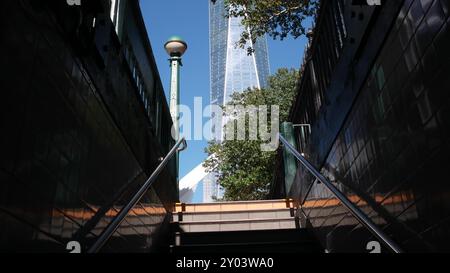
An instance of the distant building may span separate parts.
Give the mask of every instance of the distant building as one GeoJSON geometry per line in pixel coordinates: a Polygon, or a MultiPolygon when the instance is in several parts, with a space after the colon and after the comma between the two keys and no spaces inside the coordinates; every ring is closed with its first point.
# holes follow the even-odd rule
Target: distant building
{"type": "MultiPolygon", "coordinates": [[[[210,58],[211,104],[220,105],[224,105],[230,101],[230,96],[235,92],[241,92],[251,88],[261,88],[265,87],[270,73],[268,51],[266,37],[259,38],[254,46],[255,52],[249,56],[246,49],[236,48],[236,45],[240,38],[244,28],[241,24],[241,18],[226,18],[226,9],[224,0],[211,0],[209,8],[210,16],[210,58]]],[[[211,174],[204,182],[204,192],[205,202],[212,201],[212,197],[221,197],[223,194],[216,182],[215,174],[211,174]]],[[[213,135],[217,141],[223,141],[222,128],[224,126],[223,121],[218,124],[214,124],[212,130],[213,135]]]]}

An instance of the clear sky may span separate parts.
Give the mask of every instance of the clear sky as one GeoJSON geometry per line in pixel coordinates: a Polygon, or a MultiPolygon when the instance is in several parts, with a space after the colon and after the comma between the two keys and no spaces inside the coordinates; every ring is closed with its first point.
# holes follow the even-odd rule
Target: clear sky
{"type": "MultiPolygon", "coordinates": [[[[208,105],[210,100],[209,95],[210,86],[209,69],[209,17],[208,0],[140,0],[141,7],[147,29],[167,98],[170,87],[170,70],[168,56],[163,47],[168,38],[174,35],[180,36],[187,41],[189,48],[183,58],[183,67],[181,73],[181,83],[180,100],[182,104],[192,107],[194,102],[194,97],[203,97],[203,104],[208,105]]],[[[300,38],[296,40],[290,39],[282,41],[274,41],[268,37],[269,55],[271,73],[275,73],[280,68],[284,67],[299,69],[302,60],[306,39],[300,38]]],[[[188,141],[189,148],[180,155],[180,179],[208,157],[204,152],[207,141],[188,141]]],[[[201,201],[201,190],[197,196],[195,202],[201,201]]]]}

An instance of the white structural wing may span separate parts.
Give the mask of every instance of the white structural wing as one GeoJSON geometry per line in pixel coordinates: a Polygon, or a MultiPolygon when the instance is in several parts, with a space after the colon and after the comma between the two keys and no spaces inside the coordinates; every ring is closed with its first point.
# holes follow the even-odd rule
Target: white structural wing
{"type": "Polygon", "coordinates": [[[180,196],[180,201],[183,203],[191,203],[198,185],[209,173],[206,172],[206,170],[203,166],[203,162],[195,168],[180,180],[179,186],[180,196]]]}

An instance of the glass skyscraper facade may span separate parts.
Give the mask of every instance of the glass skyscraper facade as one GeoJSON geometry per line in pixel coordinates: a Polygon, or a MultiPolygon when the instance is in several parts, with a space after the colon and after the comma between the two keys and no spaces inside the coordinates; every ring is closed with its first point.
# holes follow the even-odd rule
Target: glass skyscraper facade
{"type": "MultiPolygon", "coordinates": [[[[247,50],[236,46],[241,37],[241,33],[245,30],[241,23],[241,18],[227,18],[226,10],[224,0],[210,0],[210,58],[211,104],[224,105],[230,101],[231,95],[235,92],[241,92],[249,88],[264,88],[267,84],[267,80],[270,73],[269,64],[268,51],[266,37],[258,38],[256,43],[253,46],[255,51],[252,55],[248,55],[247,50]]],[[[213,173],[208,178],[204,180],[204,202],[211,202],[213,196],[221,198],[221,193],[213,173]]],[[[224,123],[223,119],[212,126],[212,133],[218,142],[223,140],[222,129],[224,123]]]]}

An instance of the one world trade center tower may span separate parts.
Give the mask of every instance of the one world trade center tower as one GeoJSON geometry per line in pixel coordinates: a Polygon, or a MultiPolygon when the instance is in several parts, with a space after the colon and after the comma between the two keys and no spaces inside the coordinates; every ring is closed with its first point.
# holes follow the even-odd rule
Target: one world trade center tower
{"type": "MultiPolygon", "coordinates": [[[[241,33],[245,30],[241,23],[242,18],[228,17],[226,13],[225,0],[211,0],[209,4],[210,38],[210,89],[211,104],[220,105],[225,105],[230,101],[231,95],[235,92],[242,92],[250,88],[263,88],[267,85],[267,81],[269,74],[269,63],[267,43],[266,37],[259,37],[253,47],[255,52],[249,56],[247,50],[236,46],[241,37],[241,33]]],[[[204,202],[211,202],[214,197],[221,198],[221,191],[216,181],[215,174],[211,174],[204,180],[203,195],[204,202]]],[[[223,119],[212,126],[212,134],[218,142],[223,141],[223,131],[224,121],[223,119]]]]}

